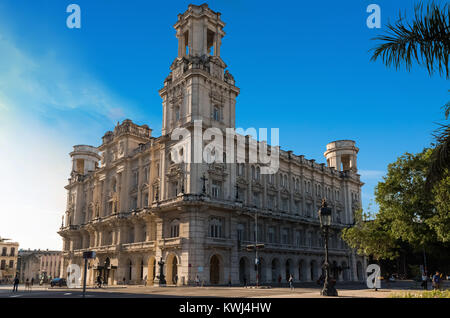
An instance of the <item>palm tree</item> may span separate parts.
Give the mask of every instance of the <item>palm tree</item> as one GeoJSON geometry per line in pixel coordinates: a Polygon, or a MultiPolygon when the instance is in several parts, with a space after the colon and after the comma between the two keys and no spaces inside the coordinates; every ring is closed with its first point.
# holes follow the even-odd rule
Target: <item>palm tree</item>
{"type": "MultiPolygon", "coordinates": [[[[372,62],[381,57],[384,64],[389,67],[393,66],[397,69],[404,63],[408,72],[411,68],[413,61],[420,65],[425,65],[430,76],[437,70],[448,79],[450,75],[449,68],[450,34],[450,6],[446,4],[440,7],[433,2],[426,6],[425,12],[422,2],[414,7],[414,17],[411,22],[407,22],[405,18],[400,14],[399,18],[396,23],[387,25],[388,32],[373,39],[383,42],[373,49],[372,62]]],[[[431,164],[427,178],[427,184],[431,186],[441,179],[446,171],[450,169],[450,125],[441,123],[441,127],[435,131],[434,135],[436,143],[432,156],[431,164]]],[[[446,119],[448,119],[450,114],[450,102],[443,107],[446,119]]]]}

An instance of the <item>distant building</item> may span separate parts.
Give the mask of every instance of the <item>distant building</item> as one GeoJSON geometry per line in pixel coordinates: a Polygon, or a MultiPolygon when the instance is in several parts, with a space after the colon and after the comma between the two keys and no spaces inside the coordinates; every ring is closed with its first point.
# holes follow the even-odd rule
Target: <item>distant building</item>
{"type": "Polygon", "coordinates": [[[38,250],[19,250],[19,263],[18,268],[20,281],[23,282],[27,279],[31,280],[33,277],[37,284],[42,278],[46,281],[53,278],[60,277],[61,272],[60,272],[62,256],[60,251],[38,250]]]}
{"type": "Polygon", "coordinates": [[[19,243],[15,242],[7,242],[11,240],[9,239],[0,237],[0,282],[11,281],[15,277],[17,265],[18,253],[19,243]]]}

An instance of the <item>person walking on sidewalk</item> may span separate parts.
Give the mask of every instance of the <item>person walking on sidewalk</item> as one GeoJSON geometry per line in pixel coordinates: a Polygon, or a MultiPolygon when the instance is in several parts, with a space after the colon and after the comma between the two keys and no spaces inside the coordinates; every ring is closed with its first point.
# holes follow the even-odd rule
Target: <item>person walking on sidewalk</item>
{"type": "Polygon", "coordinates": [[[439,290],[440,288],[441,279],[439,271],[436,271],[436,274],[434,275],[432,279],[432,283],[434,288],[435,289],[439,290]]]}
{"type": "Polygon", "coordinates": [[[18,292],[19,279],[17,275],[16,275],[13,281],[13,292],[18,292]]]}
{"type": "Polygon", "coordinates": [[[293,278],[292,273],[289,277],[288,282],[289,282],[289,286],[291,290],[294,290],[293,282],[293,278]]]}

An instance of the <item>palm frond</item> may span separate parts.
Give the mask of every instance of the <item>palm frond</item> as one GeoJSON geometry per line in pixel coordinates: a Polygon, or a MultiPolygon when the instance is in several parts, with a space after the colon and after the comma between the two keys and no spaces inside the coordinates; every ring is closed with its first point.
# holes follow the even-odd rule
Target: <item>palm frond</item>
{"type": "Polygon", "coordinates": [[[447,102],[443,107],[445,114],[445,118],[448,119],[450,114],[450,102],[447,102]]]}
{"type": "Polygon", "coordinates": [[[440,75],[444,74],[449,78],[450,25],[450,7],[447,3],[441,8],[433,2],[427,5],[425,14],[423,8],[423,4],[416,5],[414,9],[414,17],[411,22],[407,22],[405,18],[400,14],[398,21],[394,24],[388,23],[386,34],[373,38],[382,42],[373,49],[373,54],[370,60],[375,61],[381,57],[382,61],[388,67],[393,66],[397,69],[404,63],[409,72],[414,60],[420,65],[425,65],[430,75],[437,69],[440,75]]]}

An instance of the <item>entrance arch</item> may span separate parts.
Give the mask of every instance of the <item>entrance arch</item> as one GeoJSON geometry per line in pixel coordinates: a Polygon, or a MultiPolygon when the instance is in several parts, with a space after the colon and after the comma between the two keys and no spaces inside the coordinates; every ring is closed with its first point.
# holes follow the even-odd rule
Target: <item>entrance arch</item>
{"type": "Polygon", "coordinates": [[[259,263],[258,271],[259,283],[265,283],[266,281],[266,265],[264,259],[260,257],[259,259],[260,265],[259,263]]]}
{"type": "Polygon", "coordinates": [[[313,259],[310,263],[310,273],[311,277],[310,275],[312,281],[313,281],[317,280],[318,276],[317,278],[317,262],[314,260],[313,259]]]}
{"type": "Polygon", "coordinates": [[[210,283],[213,284],[219,284],[221,275],[220,274],[220,259],[218,255],[213,255],[210,260],[210,283]]]}
{"type": "Polygon", "coordinates": [[[248,284],[249,280],[249,275],[248,262],[246,258],[244,257],[242,257],[239,262],[239,280],[241,284],[248,284]]]}
{"type": "Polygon", "coordinates": [[[272,260],[271,266],[272,278],[272,282],[278,282],[280,274],[280,264],[278,260],[276,258],[272,260]]]}
{"type": "Polygon", "coordinates": [[[295,280],[295,277],[292,266],[293,263],[291,259],[288,259],[285,264],[285,277],[287,282],[289,278],[291,274],[295,280]]]}
{"type": "Polygon", "coordinates": [[[132,280],[132,276],[133,264],[131,259],[127,261],[127,274],[126,278],[128,281],[129,284],[132,280]]]}
{"type": "Polygon", "coordinates": [[[330,267],[331,267],[331,276],[337,281],[339,277],[339,267],[336,261],[333,261],[330,267]]]}
{"type": "Polygon", "coordinates": [[[104,284],[109,284],[109,278],[111,265],[110,263],[110,259],[111,258],[107,257],[104,263],[103,277],[102,278],[104,284]]]}
{"type": "Polygon", "coordinates": [[[344,262],[342,262],[342,267],[343,277],[343,281],[349,281],[349,269],[347,264],[344,260],[344,262]]]}
{"type": "Polygon", "coordinates": [[[166,268],[166,279],[168,284],[171,284],[176,285],[178,281],[178,262],[177,258],[175,254],[171,254],[167,257],[166,268]]]}
{"type": "Polygon", "coordinates": [[[357,277],[358,281],[363,281],[364,277],[363,276],[362,265],[360,261],[358,261],[357,264],[357,277]]]}
{"type": "Polygon", "coordinates": [[[298,267],[298,280],[301,281],[305,281],[306,279],[306,267],[304,263],[304,260],[299,260],[298,267]]]}
{"type": "Polygon", "coordinates": [[[156,274],[156,260],[154,256],[151,256],[148,260],[147,280],[147,284],[153,284],[156,274]]]}

